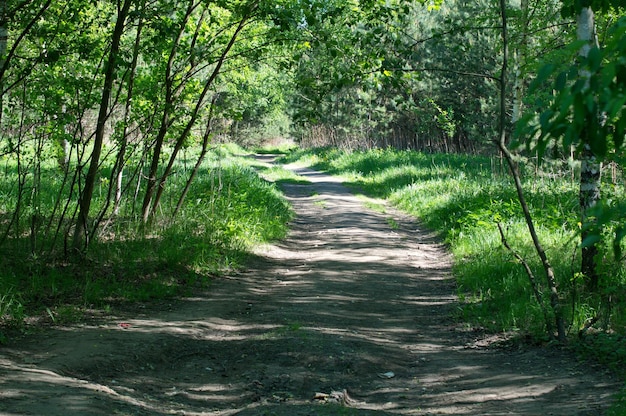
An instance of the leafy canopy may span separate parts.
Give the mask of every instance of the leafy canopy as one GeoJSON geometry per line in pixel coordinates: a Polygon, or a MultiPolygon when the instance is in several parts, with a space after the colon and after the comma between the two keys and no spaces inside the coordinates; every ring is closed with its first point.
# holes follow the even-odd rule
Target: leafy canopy
{"type": "Polygon", "coordinates": [[[543,155],[547,147],[553,142],[560,143],[566,152],[572,145],[579,150],[587,143],[596,157],[604,159],[612,157],[622,151],[626,132],[626,17],[622,17],[610,28],[604,47],[592,47],[586,57],[578,56],[577,61],[574,57],[581,45],[581,41],[572,43],[569,48],[574,63],[561,70],[554,64],[547,64],[541,68],[530,89],[531,93],[536,93],[547,88],[550,93],[545,102],[537,103],[546,108],[538,114],[528,114],[518,129],[518,137],[537,138],[535,142],[528,140],[529,146],[534,145],[539,154],[543,155]],[[580,77],[581,70],[589,77],[580,77]]]}

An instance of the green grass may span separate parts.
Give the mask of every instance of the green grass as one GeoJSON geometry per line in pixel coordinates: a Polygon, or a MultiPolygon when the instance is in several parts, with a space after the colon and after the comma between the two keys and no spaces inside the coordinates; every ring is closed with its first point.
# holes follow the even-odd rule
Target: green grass
{"type": "Polygon", "coordinates": [[[279,154],[283,155],[288,154],[293,151],[297,149],[297,145],[291,141],[279,141],[281,142],[274,143],[267,145],[261,146],[253,149],[254,152],[260,154],[279,154]]]}
{"type": "Polygon", "coordinates": [[[279,166],[274,165],[269,167],[265,166],[259,166],[257,167],[262,177],[268,180],[277,184],[309,184],[310,180],[287,169],[285,169],[279,166]]]}
{"type": "MultiPolygon", "coordinates": [[[[208,156],[179,213],[174,219],[171,214],[194,161],[193,149],[184,154],[168,182],[159,212],[151,227],[145,228],[137,216],[137,205],[131,201],[122,205],[120,213],[91,245],[85,256],[66,255],[63,251],[63,235],[55,250],[47,250],[52,244],[53,233],[39,233],[37,243],[38,251],[31,251],[32,241],[28,237],[27,218],[21,218],[20,232],[9,236],[2,247],[4,255],[0,259],[0,327],[19,326],[28,317],[38,317],[55,323],[66,323],[80,319],[81,311],[96,308],[108,309],[122,303],[147,301],[166,298],[186,293],[199,285],[208,285],[213,277],[244,265],[252,249],[257,245],[283,237],[287,231],[287,223],[293,214],[289,205],[275,185],[260,177],[239,154],[245,153],[242,149],[229,145],[214,149],[208,156]]],[[[52,206],[58,195],[52,192],[59,175],[52,166],[42,172],[42,181],[46,188],[41,194],[38,210],[43,219],[51,216],[52,206]]],[[[14,199],[9,182],[13,169],[6,160],[1,190],[14,199]]],[[[16,201],[5,198],[3,212],[9,212],[16,201]]],[[[95,207],[102,206],[104,193],[96,192],[95,207]]],[[[109,168],[106,164],[103,168],[103,178],[109,168]]]]}

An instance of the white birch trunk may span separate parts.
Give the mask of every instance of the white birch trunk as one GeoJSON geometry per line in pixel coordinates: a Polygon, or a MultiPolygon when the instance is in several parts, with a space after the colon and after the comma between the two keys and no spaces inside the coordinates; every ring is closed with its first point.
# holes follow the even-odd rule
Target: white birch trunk
{"type": "MultiPolygon", "coordinates": [[[[581,235],[582,242],[588,237],[589,212],[599,201],[601,194],[601,164],[591,150],[588,131],[583,131],[581,139],[583,146],[581,157],[581,173],[579,195],[581,215],[581,221],[583,228],[581,235]]],[[[585,42],[578,53],[582,57],[587,57],[591,48],[599,46],[595,30],[595,20],[593,10],[589,7],[583,7],[577,18],[577,39],[585,42]]],[[[598,277],[595,258],[598,253],[597,245],[593,244],[582,248],[581,271],[586,278],[588,289],[596,291],[598,284],[598,277]]],[[[580,76],[587,79],[587,84],[591,74],[585,70],[580,70],[580,76]]],[[[587,126],[592,129],[597,126],[587,126]]]]}
{"type": "MultiPolygon", "coordinates": [[[[7,0],[0,0],[0,69],[4,67],[6,59],[6,55],[8,39],[8,23],[7,4],[7,0]]],[[[0,121],[2,120],[3,108],[3,94],[2,92],[4,83],[2,78],[0,78],[0,121]]]]}
{"type": "Polygon", "coordinates": [[[521,12],[521,39],[513,54],[513,59],[515,72],[515,76],[513,88],[514,95],[513,100],[512,115],[511,120],[513,125],[521,118],[521,114],[523,110],[524,84],[524,75],[522,69],[526,62],[527,37],[528,27],[528,0],[521,0],[520,6],[521,12]]]}

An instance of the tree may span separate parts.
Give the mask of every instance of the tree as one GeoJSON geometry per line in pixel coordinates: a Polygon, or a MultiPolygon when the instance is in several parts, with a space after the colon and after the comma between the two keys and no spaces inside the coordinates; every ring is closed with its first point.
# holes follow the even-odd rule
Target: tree
{"type": "MultiPolygon", "coordinates": [[[[592,116],[591,126],[585,126],[581,129],[580,136],[582,147],[580,154],[581,167],[580,188],[580,204],[582,231],[581,236],[582,249],[581,262],[581,272],[585,277],[589,291],[595,291],[598,286],[598,274],[596,268],[596,257],[598,253],[597,243],[590,243],[586,241],[589,235],[590,223],[594,219],[590,212],[597,204],[601,197],[601,174],[602,166],[592,149],[592,137],[589,129],[594,129],[593,124],[600,124],[599,114],[592,116]]],[[[581,58],[586,60],[592,47],[599,48],[596,34],[594,13],[591,7],[581,7],[577,17],[577,39],[583,43],[579,53],[581,58]]],[[[588,71],[582,69],[578,72],[585,85],[584,88],[589,88],[590,76],[588,71]]]]}
{"type": "Polygon", "coordinates": [[[195,100],[196,102],[182,131],[177,138],[167,165],[160,179],[152,207],[148,214],[144,211],[143,220],[146,221],[150,215],[154,215],[159,204],[167,179],[171,172],[178,153],[182,148],[192,129],[195,125],[205,104],[205,100],[226,59],[241,32],[254,12],[256,5],[256,1],[245,8],[243,13],[239,18],[235,28],[221,52],[202,88],[200,92],[195,100]]]}
{"type": "MultiPolygon", "coordinates": [[[[539,239],[530,210],[527,204],[519,171],[512,154],[507,145],[507,119],[506,114],[507,104],[507,77],[509,57],[507,7],[506,0],[500,0],[500,7],[502,26],[501,30],[503,47],[502,58],[502,64],[499,82],[500,87],[499,136],[496,144],[503,155],[508,165],[514,181],[518,197],[533,244],[542,264],[546,277],[546,281],[550,291],[550,302],[554,316],[557,333],[557,339],[562,343],[566,341],[565,324],[561,308],[555,274],[547,255],[539,239]]],[[[523,259],[519,258],[524,265],[540,306],[542,300],[537,289],[533,274],[523,259]]],[[[501,229],[500,232],[504,243],[504,236],[501,229]]],[[[549,321],[545,324],[551,328],[549,321]]],[[[548,330],[550,335],[552,331],[548,330]]]]}
{"type": "Polygon", "coordinates": [[[175,23],[170,23],[172,28],[164,28],[166,35],[168,30],[175,30],[175,36],[171,44],[164,73],[164,99],[158,132],[153,145],[152,155],[142,207],[142,213],[143,221],[147,222],[149,218],[153,204],[153,197],[158,180],[158,171],[160,163],[161,153],[165,143],[166,136],[172,124],[172,113],[175,108],[176,102],[183,92],[186,85],[186,77],[181,77],[177,71],[175,66],[181,44],[186,33],[187,24],[193,13],[202,3],[192,0],[189,1],[180,21],[175,23]]]}
{"type": "MultiPolygon", "coordinates": [[[[15,184],[10,170],[4,170],[0,175],[15,192],[3,211],[1,240],[30,231],[33,251],[38,239],[47,242],[51,252],[62,236],[67,247],[85,250],[104,225],[116,220],[124,221],[138,210],[146,221],[157,213],[181,149],[196,142],[203,144],[200,160],[211,144],[211,117],[235,117],[237,103],[221,99],[215,108],[207,106],[227,88],[228,81],[221,73],[248,67],[255,73],[268,48],[280,39],[286,44],[284,33],[276,30],[272,20],[281,11],[274,6],[253,0],[207,2],[203,0],[124,0],[101,2],[88,2],[84,0],[24,0],[0,2],[0,34],[10,32],[11,36],[0,44],[0,110],[11,109],[0,116],[1,156],[17,162],[15,184]],[[60,177],[51,189],[44,189],[40,179],[49,161],[59,159],[60,177]],[[54,209],[43,218],[38,208],[44,194],[55,201],[54,209]]],[[[286,7],[295,2],[287,0],[281,3],[286,7]]]]}
{"type": "MultiPolygon", "coordinates": [[[[8,29],[7,0],[0,0],[0,68],[4,68],[5,64],[5,56],[7,49],[8,33],[8,29]]],[[[2,88],[2,84],[0,84],[0,89],[2,88]]]]}
{"type": "Polygon", "coordinates": [[[112,40],[105,68],[105,75],[96,128],[94,135],[94,141],[90,159],[89,169],[85,178],[85,182],[82,194],[80,195],[79,210],[74,233],[73,242],[73,247],[78,250],[85,248],[89,243],[90,234],[88,224],[90,207],[99,169],[100,158],[104,141],[105,129],[105,124],[109,117],[110,111],[110,100],[112,92],[114,80],[116,76],[118,55],[120,50],[120,44],[126,22],[129,12],[132,0],[123,0],[122,4],[118,1],[117,5],[118,9],[116,23],[112,33],[112,40]]]}
{"type": "MultiPolygon", "coordinates": [[[[297,92],[293,97],[294,119],[301,128],[303,136],[307,136],[307,129],[327,132],[329,144],[353,143],[357,146],[390,146],[431,151],[475,151],[486,150],[490,137],[497,133],[497,87],[493,81],[497,78],[500,49],[497,10],[491,1],[470,2],[450,1],[433,8],[433,4],[388,2],[383,6],[368,8],[342,8],[331,2],[323,9],[326,13],[333,9],[332,18],[308,19],[317,26],[306,25],[298,34],[308,33],[296,50],[295,84],[297,92]]],[[[517,13],[512,41],[520,53],[517,95],[523,94],[524,74],[532,71],[533,53],[526,54],[531,47],[539,49],[544,54],[560,42],[559,34],[567,27],[551,20],[559,16],[556,1],[549,1],[517,13]]]]}
{"type": "Polygon", "coordinates": [[[623,18],[617,22],[605,47],[600,47],[595,34],[594,5],[607,9],[611,2],[603,1],[584,6],[569,3],[564,9],[564,14],[577,14],[577,41],[571,45],[572,63],[563,70],[553,64],[547,64],[539,72],[532,91],[545,87],[546,80],[554,79],[551,87],[553,92],[538,117],[529,114],[520,126],[519,133],[537,141],[528,141],[542,157],[547,148],[557,143],[566,153],[573,147],[581,163],[580,190],[581,239],[581,272],[585,278],[587,288],[591,291],[597,290],[599,283],[596,261],[600,237],[596,206],[601,200],[601,161],[610,158],[609,148],[620,149],[624,141],[624,113],[623,80],[620,72],[623,67],[623,48],[616,46],[625,39],[622,28],[623,18]]]}

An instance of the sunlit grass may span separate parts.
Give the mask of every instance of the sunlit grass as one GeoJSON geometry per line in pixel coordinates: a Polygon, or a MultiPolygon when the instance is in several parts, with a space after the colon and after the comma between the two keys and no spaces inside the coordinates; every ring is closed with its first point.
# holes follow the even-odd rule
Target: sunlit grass
{"type": "Polygon", "coordinates": [[[287,154],[297,149],[297,145],[292,141],[284,140],[277,143],[273,143],[261,146],[253,149],[254,152],[260,154],[287,154]]]}
{"type": "MultiPolygon", "coordinates": [[[[194,148],[187,150],[169,178],[160,208],[150,227],[143,225],[133,201],[125,201],[117,217],[113,217],[98,238],[92,242],[86,256],[67,258],[62,249],[42,254],[30,250],[29,237],[10,235],[3,247],[0,274],[0,324],[19,324],[26,316],[38,316],[57,322],[67,321],[73,316],[68,309],[105,308],[124,302],[145,301],[170,297],[183,293],[198,285],[207,285],[215,276],[243,266],[249,254],[257,245],[281,238],[287,233],[287,221],[293,216],[290,206],[274,184],[262,178],[240,155],[247,154],[244,150],[232,145],[216,147],[208,155],[177,216],[172,215],[195,160],[194,148]]],[[[42,217],[50,216],[54,199],[43,194],[39,208],[42,217]]],[[[95,208],[102,206],[105,193],[96,190],[95,208]]],[[[57,180],[58,170],[49,170],[51,177],[42,177],[42,181],[57,180]]],[[[42,237],[38,245],[49,247],[51,243],[42,237]]],[[[106,164],[103,168],[103,178],[109,168],[106,164]]],[[[10,195],[11,189],[7,186],[4,191],[10,195]]]]}
{"type": "Polygon", "coordinates": [[[269,167],[261,167],[259,170],[263,178],[267,179],[269,181],[279,184],[283,183],[298,184],[306,184],[310,183],[310,180],[303,176],[297,174],[291,170],[286,169],[279,166],[273,165],[269,167]]]}

